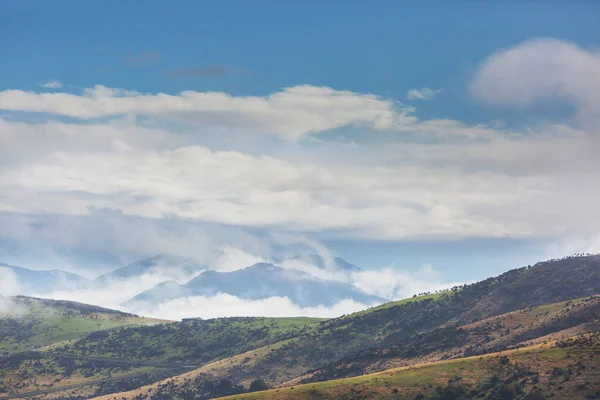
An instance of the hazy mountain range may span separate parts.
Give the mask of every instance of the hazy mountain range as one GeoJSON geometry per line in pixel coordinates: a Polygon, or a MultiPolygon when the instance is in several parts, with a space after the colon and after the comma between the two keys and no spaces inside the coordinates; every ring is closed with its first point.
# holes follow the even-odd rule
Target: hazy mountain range
{"type": "Polygon", "coordinates": [[[64,290],[92,289],[109,286],[113,283],[127,281],[134,281],[148,275],[155,275],[160,283],[153,287],[138,294],[123,304],[128,307],[153,307],[165,301],[193,296],[204,296],[208,297],[223,293],[247,300],[259,300],[271,297],[287,297],[292,303],[301,307],[330,306],[344,300],[350,300],[363,304],[383,303],[386,299],[363,292],[350,283],[342,280],[323,279],[301,269],[308,268],[314,271],[343,276],[362,271],[358,267],[340,258],[327,259],[315,254],[309,254],[284,258],[276,258],[270,263],[258,263],[239,270],[224,272],[216,271],[190,258],[162,254],[135,262],[101,275],[92,280],[60,270],[35,270],[3,264],[0,266],[12,270],[18,283],[18,294],[38,294],[42,295],[64,290]]]}
{"type": "Polygon", "coordinates": [[[12,289],[19,292],[26,293],[41,293],[61,290],[74,289],[85,285],[89,283],[87,279],[75,274],[56,269],[52,270],[33,270],[16,266],[0,263],[0,274],[6,274],[5,270],[11,270],[16,281],[11,283],[16,283],[17,287],[12,289]]]}
{"type": "Polygon", "coordinates": [[[144,303],[155,304],[166,300],[194,296],[213,296],[219,293],[227,293],[243,299],[252,300],[258,300],[273,297],[288,297],[294,304],[304,307],[312,307],[320,305],[330,306],[345,299],[350,299],[363,304],[383,303],[386,299],[364,293],[348,283],[317,279],[305,272],[295,269],[283,268],[267,263],[258,263],[240,270],[229,272],[221,272],[210,270],[200,274],[185,284],[181,285],[174,281],[164,282],[136,296],[126,304],[144,303]]]}

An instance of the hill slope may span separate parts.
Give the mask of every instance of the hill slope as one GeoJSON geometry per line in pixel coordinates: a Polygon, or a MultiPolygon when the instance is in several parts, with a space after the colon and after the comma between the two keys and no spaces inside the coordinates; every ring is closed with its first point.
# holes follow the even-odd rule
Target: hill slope
{"type": "MultiPolygon", "coordinates": [[[[358,355],[371,347],[385,349],[385,346],[410,346],[413,340],[422,340],[443,332],[455,334],[458,327],[522,309],[593,295],[600,292],[600,256],[585,256],[550,261],[510,271],[497,277],[455,289],[450,292],[392,303],[347,316],[322,322],[306,333],[294,338],[223,361],[199,370],[196,376],[205,381],[226,378],[245,383],[262,376],[270,385],[280,385],[309,371],[328,367],[334,361],[358,355]]],[[[481,351],[494,351],[493,340],[501,340],[495,344],[505,346],[501,342],[502,337],[491,338],[488,349],[480,342],[481,351]]],[[[162,384],[171,386],[174,391],[177,386],[184,392],[183,380],[171,380],[162,384]]],[[[524,340],[528,338],[527,334],[544,335],[542,328],[536,333],[534,329],[521,331],[524,340]]],[[[468,341],[450,348],[464,353],[469,345],[468,341]]],[[[188,380],[193,378],[195,372],[186,375],[188,380]]],[[[445,350],[433,347],[430,352],[445,350]]]]}
{"type": "Polygon", "coordinates": [[[29,350],[61,341],[84,336],[91,332],[122,326],[134,326],[159,323],[164,321],[141,317],[127,313],[70,301],[60,301],[20,296],[9,298],[15,313],[0,318],[0,353],[29,350]]]}
{"type": "MultiPolygon", "coordinates": [[[[493,354],[482,357],[473,357],[400,368],[364,376],[304,385],[227,397],[231,400],[258,400],[263,399],[286,400],[315,399],[450,399],[484,398],[495,399],[543,399],[551,395],[561,399],[575,399],[596,398],[600,393],[600,351],[600,334],[572,338],[550,345],[536,346],[493,354]]],[[[169,395],[169,388],[165,387],[153,396],[169,395]]]]}
{"type": "Polygon", "coordinates": [[[325,368],[314,371],[285,384],[314,382],[359,375],[401,366],[490,353],[522,346],[529,343],[546,340],[550,337],[563,337],[586,332],[600,331],[600,296],[590,296],[585,298],[535,307],[507,313],[462,326],[443,326],[430,331],[419,333],[404,339],[368,349],[330,364],[325,368]]]}
{"type": "Polygon", "coordinates": [[[303,368],[307,371],[325,367],[335,360],[339,360],[370,348],[394,343],[409,339],[416,334],[431,331],[444,327],[456,327],[519,309],[568,300],[600,293],[600,256],[575,257],[536,264],[532,267],[513,270],[494,278],[460,288],[433,298],[416,299],[378,307],[368,311],[326,321],[320,324],[308,335],[304,335],[273,351],[266,357],[244,370],[245,377],[262,376],[273,384],[279,384],[293,378],[289,372],[303,368]],[[482,305],[489,305],[488,310],[482,305]]]}
{"type": "Polygon", "coordinates": [[[300,317],[294,318],[233,317],[204,320],[193,320],[175,323],[113,330],[93,333],[73,342],[54,347],[55,352],[92,356],[106,356],[137,360],[202,364],[218,359],[232,356],[240,353],[301,335],[309,332],[322,321],[322,319],[300,317]]]}

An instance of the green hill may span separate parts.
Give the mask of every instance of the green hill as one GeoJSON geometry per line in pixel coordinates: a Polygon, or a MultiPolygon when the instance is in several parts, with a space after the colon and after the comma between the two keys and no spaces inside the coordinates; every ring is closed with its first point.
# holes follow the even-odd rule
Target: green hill
{"type": "Polygon", "coordinates": [[[118,329],[92,333],[76,341],[62,344],[52,349],[58,352],[90,356],[97,355],[151,361],[203,364],[214,360],[229,357],[250,350],[291,338],[307,334],[324,319],[302,317],[290,318],[235,317],[233,318],[200,319],[168,324],[118,329]]]}
{"type": "Polygon", "coordinates": [[[69,301],[41,299],[23,296],[9,298],[15,311],[9,315],[0,318],[0,354],[5,354],[37,348],[61,341],[82,337],[92,332],[104,330],[117,327],[156,324],[164,321],[148,318],[95,306],[69,301]]]}
{"type": "Polygon", "coordinates": [[[542,263],[510,271],[497,277],[462,287],[441,295],[413,299],[322,322],[309,332],[292,340],[273,350],[263,359],[244,369],[240,379],[261,377],[274,386],[295,378],[295,372],[302,369],[308,371],[327,366],[332,362],[372,348],[404,341],[418,334],[446,327],[450,328],[475,322],[483,319],[526,308],[593,295],[600,292],[600,256],[574,257],[542,263]]]}
{"type": "Polygon", "coordinates": [[[295,379],[310,379],[311,375],[328,372],[317,379],[328,379],[340,373],[349,374],[339,366],[349,361],[360,367],[350,371],[349,376],[383,368],[386,362],[413,363],[423,361],[482,353],[524,344],[530,340],[554,333],[568,334],[570,329],[586,332],[596,330],[598,300],[593,295],[600,292],[600,256],[582,256],[550,261],[510,271],[505,274],[443,293],[404,300],[343,317],[324,321],[283,341],[209,364],[195,371],[128,393],[119,393],[120,398],[162,398],[155,391],[165,387],[169,388],[169,398],[189,398],[193,395],[208,398],[216,393],[234,393],[241,390],[239,384],[247,385],[259,377],[272,387],[289,384],[295,379]],[[531,324],[513,323],[519,319],[536,321],[531,324]],[[229,382],[230,386],[218,389],[219,382],[229,382]],[[546,309],[538,307],[560,302],[546,309]],[[519,310],[523,315],[509,314],[519,310]],[[572,304],[565,303],[580,298],[572,304]],[[502,319],[493,319],[502,315],[502,319]]]}

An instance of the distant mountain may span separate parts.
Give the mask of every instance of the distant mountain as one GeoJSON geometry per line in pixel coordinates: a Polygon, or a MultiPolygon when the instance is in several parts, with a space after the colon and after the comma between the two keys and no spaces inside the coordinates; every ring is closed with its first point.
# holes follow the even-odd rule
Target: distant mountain
{"type": "Polygon", "coordinates": [[[72,290],[88,284],[88,280],[78,275],[60,270],[33,270],[21,267],[0,263],[0,269],[3,268],[10,270],[15,276],[19,287],[17,288],[18,294],[30,294],[34,293],[39,294],[49,293],[53,291],[62,290],[72,290]]]}
{"type": "Polygon", "coordinates": [[[97,284],[107,284],[113,281],[132,279],[139,277],[145,274],[155,273],[163,276],[165,280],[172,279],[179,280],[184,279],[188,279],[192,276],[201,272],[205,268],[194,259],[171,255],[163,254],[138,261],[97,277],[93,282],[97,284]]]}
{"type": "Polygon", "coordinates": [[[124,305],[131,306],[138,304],[157,304],[165,300],[195,296],[213,296],[219,293],[226,293],[243,299],[252,300],[264,299],[270,297],[287,297],[295,304],[302,307],[312,307],[320,305],[330,306],[340,301],[348,299],[364,304],[383,303],[386,299],[364,293],[350,284],[346,283],[316,279],[304,272],[294,269],[278,267],[267,263],[259,263],[243,269],[231,272],[220,272],[212,270],[205,271],[184,285],[180,285],[175,282],[164,282],[136,296],[124,305]]]}

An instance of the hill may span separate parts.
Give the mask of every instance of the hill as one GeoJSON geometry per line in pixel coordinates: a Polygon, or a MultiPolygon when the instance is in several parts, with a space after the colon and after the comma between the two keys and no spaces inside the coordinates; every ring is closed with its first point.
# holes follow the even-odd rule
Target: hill
{"type": "Polygon", "coordinates": [[[562,338],[581,333],[600,331],[600,296],[590,296],[585,298],[525,309],[495,316],[470,324],[459,326],[443,326],[430,331],[419,333],[407,338],[368,349],[330,364],[324,368],[312,371],[285,384],[312,382],[359,375],[407,365],[485,354],[515,348],[549,339],[562,338]]]}
{"type": "MultiPolygon", "coordinates": [[[[33,351],[26,351],[0,356],[0,399],[3,393],[12,398],[17,396],[42,398],[77,399],[137,388],[198,367],[214,358],[222,358],[242,351],[303,333],[312,326],[319,323],[320,319],[306,318],[224,318],[209,320],[190,320],[178,323],[159,324],[145,327],[129,327],[91,332],[86,338],[95,341],[96,347],[92,349],[78,345],[79,341],[64,341],[33,351]],[[163,352],[153,352],[149,350],[159,345],[163,348],[163,352]],[[119,342],[127,344],[122,348],[112,345],[119,342]]],[[[131,315],[114,311],[115,315],[124,316],[131,315]]]]}
{"type": "Polygon", "coordinates": [[[76,341],[63,343],[53,347],[52,350],[57,352],[88,356],[106,356],[136,360],[201,364],[231,356],[308,333],[324,319],[316,318],[273,318],[251,317],[234,317],[203,320],[199,319],[192,319],[176,323],[120,329],[92,333],[76,341]]]}
{"type": "MultiPolygon", "coordinates": [[[[537,332],[534,340],[518,341],[517,337],[524,337],[520,327],[516,329],[514,349],[584,334],[600,331],[600,322],[596,313],[600,300],[600,295],[571,302],[561,303],[505,314],[463,328],[470,335],[457,335],[456,328],[450,331],[443,329],[421,334],[425,338],[413,338],[400,346],[392,348],[375,348],[329,365],[325,369],[313,371],[303,374],[303,366],[292,362],[284,372],[288,376],[299,376],[292,380],[277,383],[276,378],[283,374],[269,375],[269,370],[260,368],[273,353],[289,345],[293,339],[280,342],[207,364],[193,371],[125,393],[119,393],[120,398],[134,399],[149,392],[160,393],[161,388],[169,388],[167,396],[184,396],[192,394],[205,398],[193,387],[213,388],[208,392],[224,394],[223,390],[238,390],[230,393],[243,393],[257,377],[261,377],[272,387],[289,387],[308,382],[325,381],[346,376],[354,376],[394,368],[429,363],[456,357],[463,357],[466,349],[477,347],[478,343],[483,345],[479,350],[480,354],[488,354],[497,346],[492,338],[512,338],[505,334],[508,326],[516,327],[521,325],[524,330],[532,333],[537,332]],[[222,380],[236,384],[226,389],[215,389],[222,380]],[[247,371],[255,371],[256,375],[248,374],[247,371]],[[490,343],[495,347],[486,347],[490,343]],[[471,341],[464,340],[470,336],[471,341]]],[[[160,397],[148,396],[143,398],[155,399],[160,397]]],[[[501,348],[511,348],[507,344],[501,348]]]]}
{"type": "Polygon", "coordinates": [[[159,323],[164,321],[141,317],[123,312],[85,304],[69,301],[41,299],[23,296],[9,297],[14,312],[0,318],[0,353],[10,353],[20,351],[29,350],[62,341],[81,337],[93,332],[123,326],[134,326],[159,323]]]}
{"type": "MultiPolygon", "coordinates": [[[[598,398],[600,394],[600,348],[600,334],[574,337],[546,345],[539,345],[487,355],[404,367],[358,377],[290,387],[225,397],[230,400],[250,400],[271,399],[276,400],[331,399],[452,399],[482,398],[495,399],[543,399],[553,397],[568,399],[598,398]]],[[[156,398],[171,393],[166,385],[154,394],[156,398]]]]}
{"type": "MultiPolygon", "coordinates": [[[[497,277],[473,284],[455,288],[448,292],[424,296],[391,303],[354,314],[321,322],[309,331],[296,337],[212,363],[184,375],[147,387],[156,389],[160,386],[170,387],[171,393],[186,393],[186,382],[204,382],[209,390],[210,386],[225,379],[239,389],[239,384],[247,385],[257,378],[262,378],[270,386],[287,385],[295,379],[330,379],[328,375],[317,376],[324,371],[332,371],[335,377],[342,369],[338,367],[349,361],[360,366],[350,374],[358,374],[369,370],[383,368],[386,362],[413,363],[437,357],[462,357],[472,352],[484,353],[527,343],[530,339],[541,338],[550,333],[569,334],[569,329],[583,332],[596,330],[598,299],[592,296],[600,291],[600,256],[582,256],[549,261],[510,271],[497,277]],[[404,354],[409,349],[415,354],[404,354]]],[[[144,388],[133,393],[143,393],[144,388]]]]}

